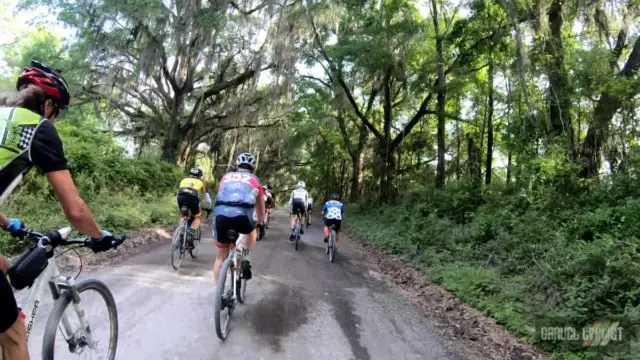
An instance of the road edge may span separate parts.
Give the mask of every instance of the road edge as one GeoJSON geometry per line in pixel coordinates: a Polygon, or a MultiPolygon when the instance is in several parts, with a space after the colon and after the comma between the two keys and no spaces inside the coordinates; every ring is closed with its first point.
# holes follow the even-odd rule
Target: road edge
{"type": "Polygon", "coordinates": [[[364,259],[363,263],[371,269],[380,273],[386,283],[407,298],[423,312],[424,316],[430,320],[443,338],[455,343],[455,350],[457,354],[465,359],[474,360],[501,360],[508,359],[531,360],[547,360],[551,359],[550,355],[539,349],[534,345],[519,338],[510,332],[487,314],[463,302],[440,285],[430,281],[412,264],[404,260],[402,256],[394,255],[387,250],[375,247],[356,235],[347,227],[345,232],[354,250],[364,259]]]}

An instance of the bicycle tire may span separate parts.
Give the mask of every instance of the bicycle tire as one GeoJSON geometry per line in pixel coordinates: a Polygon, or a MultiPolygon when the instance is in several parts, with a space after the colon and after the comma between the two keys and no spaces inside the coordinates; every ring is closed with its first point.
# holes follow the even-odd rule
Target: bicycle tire
{"type": "Polygon", "coordinates": [[[184,243],[186,235],[186,230],[187,232],[186,226],[179,226],[174,233],[174,238],[172,242],[171,259],[171,265],[175,270],[179,270],[181,266],[182,260],[184,256],[184,243]],[[177,252],[179,256],[178,260],[175,259],[175,255],[177,252]],[[177,248],[176,244],[179,244],[177,248]]]}
{"type": "MultiPolygon", "coordinates": [[[[231,318],[233,311],[233,304],[229,305],[233,299],[229,299],[227,308],[228,318],[224,328],[222,327],[220,313],[223,311],[222,306],[222,297],[224,293],[224,286],[226,282],[226,277],[231,261],[230,259],[226,259],[223,263],[220,270],[218,282],[216,290],[215,311],[215,323],[216,333],[219,339],[226,340],[229,334],[231,318]]],[[[234,284],[234,274],[232,270],[231,275],[231,284],[234,284]]],[[[232,294],[232,291],[227,293],[232,294]]]]}
{"type": "Polygon", "coordinates": [[[192,259],[198,258],[197,257],[199,246],[201,239],[201,227],[197,227],[199,228],[196,231],[196,239],[193,240],[193,246],[194,247],[189,250],[189,252],[192,259]]]}
{"type": "Polygon", "coordinates": [[[294,248],[297,252],[298,248],[299,242],[301,235],[300,236],[301,225],[302,227],[301,222],[299,214],[298,216],[296,225],[295,240],[294,238],[295,245],[294,243],[294,248]]]}
{"type": "Polygon", "coordinates": [[[332,230],[330,234],[329,245],[330,243],[329,250],[329,259],[330,263],[333,263],[335,258],[335,232],[332,230]]]}
{"type": "MultiPolygon", "coordinates": [[[[110,328],[109,353],[108,360],[114,360],[116,355],[118,336],[118,320],[116,304],[112,293],[104,283],[96,279],[87,279],[78,282],[76,286],[77,290],[80,294],[86,290],[94,290],[98,292],[105,301],[109,314],[110,328]]],[[[54,360],[54,347],[55,339],[59,324],[66,308],[71,304],[73,300],[71,292],[66,289],[55,302],[52,310],[46,324],[43,340],[42,360],[54,360]]]]}
{"type": "MultiPolygon", "coordinates": [[[[246,294],[247,280],[242,278],[242,276],[239,277],[241,278],[235,278],[236,286],[235,290],[236,292],[236,299],[237,299],[239,303],[243,304],[246,300],[246,294]]],[[[242,274],[242,270],[240,270],[240,274],[242,274]]]]}

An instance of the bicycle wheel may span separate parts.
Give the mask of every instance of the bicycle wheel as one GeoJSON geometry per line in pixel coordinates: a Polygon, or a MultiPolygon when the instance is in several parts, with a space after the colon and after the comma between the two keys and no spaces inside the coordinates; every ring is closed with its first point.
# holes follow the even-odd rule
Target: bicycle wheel
{"type": "Polygon", "coordinates": [[[332,230],[330,234],[329,244],[329,253],[328,251],[329,256],[329,260],[332,264],[334,262],[335,256],[335,232],[332,230]]]}
{"type": "Polygon", "coordinates": [[[187,225],[181,225],[175,230],[174,235],[173,242],[172,240],[171,261],[172,266],[175,270],[179,270],[184,256],[184,249],[186,241],[187,231],[187,225]]]}
{"type": "MultiPolygon", "coordinates": [[[[96,279],[87,279],[78,282],[76,286],[78,294],[82,297],[82,293],[91,290],[95,291],[101,296],[105,303],[108,311],[109,331],[109,338],[107,342],[103,340],[94,338],[91,345],[100,348],[104,347],[107,352],[106,357],[100,356],[96,357],[111,360],[115,359],[118,337],[118,321],[116,305],[112,294],[106,285],[102,282],[96,279]]],[[[43,341],[42,360],[53,360],[56,353],[54,347],[56,335],[61,320],[65,310],[72,304],[73,298],[71,291],[65,290],[56,301],[47,321],[44,334],[43,341]]],[[[84,336],[87,332],[78,324],[73,335],[67,336],[62,334],[65,339],[71,338],[72,342],[66,341],[63,346],[59,346],[57,355],[59,360],[62,351],[66,350],[77,355],[86,351],[92,351],[84,336]]],[[[95,331],[96,324],[103,324],[105,320],[99,321],[96,319],[86,319],[90,326],[89,330],[94,337],[96,336],[95,331]]],[[[70,307],[72,311],[75,309],[70,307]]]]}
{"type": "Polygon", "coordinates": [[[234,273],[233,269],[230,270],[231,259],[226,259],[222,264],[216,291],[215,310],[215,320],[216,334],[221,340],[225,340],[229,333],[230,327],[229,327],[234,307],[233,300],[234,302],[233,295],[234,273]],[[225,287],[227,275],[230,271],[231,282],[230,280],[231,287],[225,291],[225,287]],[[226,318],[222,318],[221,313],[226,309],[226,318]],[[223,300],[223,294],[226,299],[223,300]]]}
{"type": "Polygon", "coordinates": [[[297,252],[298,248],[298,245],[300,237],[300,224],[299,217],[296,223],[295,237],[294,242],[294,248],[297,252]]]}
{"type": "Polygon", "coordinates": [[[245,293],[246,295],[247,280],[242,278],[242,270],[236,270],[235,279],[236,286],[235,287],[236,298],[240,304],[245,302],[246,298],[245,293]]]}
{"type": "Polygon", "coordinates": [[[196,239],[193,239],[193,248],[189,250],[190,254],[190,255],[194,260],[197,256],[199,247],[199,244],[201,240],[201,227],[198,227],[197,231],[196,229],[196,239]]]}

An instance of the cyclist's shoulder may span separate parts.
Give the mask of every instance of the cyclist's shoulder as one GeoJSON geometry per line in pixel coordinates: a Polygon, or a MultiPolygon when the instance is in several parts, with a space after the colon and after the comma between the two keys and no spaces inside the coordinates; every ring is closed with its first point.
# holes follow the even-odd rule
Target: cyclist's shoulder
{"type": "Polygon", "coordinates": [[[20,107],[0,106],[0,117],[4,120],[10,120],[15,124],[21,125],[26,124],[38,124],[43,122],[47,119],[40,115],[28,109],[20,107]]]}

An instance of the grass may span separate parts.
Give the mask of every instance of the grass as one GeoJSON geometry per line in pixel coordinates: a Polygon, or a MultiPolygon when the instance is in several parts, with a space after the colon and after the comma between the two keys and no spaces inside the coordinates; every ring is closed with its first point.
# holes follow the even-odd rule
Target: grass
{"type": "MultiPolygon", "coordinates": [[[[178,211],[173,194],[162,195],[150,193],[144,194],[135,189],[124,189],[120,191],[105,190],[95,193],[85,191],[81,194],[94,215],[99,226],[116,234],[121,234],[141,228],[155,226],[167,226],[178,220],[178,211]]],[[[69,225],[59,204],[53,195],[48,191],[33,192],[28,188],[21,188],[13,194],[8,203],[3,206],[3,213],[10,217],[14,217],[23,220],[26,226],[41,232],[51,231],[69,225]]],[[[29,244],[11,237],[3,231],[0,235],[0,253],[13,255],[24,250],[29,244]]]]}
{"type": "MultiPolygon", "coordinates": [[[[624,227],[625,234],[619,233],[611,234],[611,227],[607,227],[591,241],[576,240],[571,222],[534,210],[522,214],[507,208],[501,198],[501,203],[482,206],[470,213],[469,220],[460,222],[437,213],[436,205],[430,204],[430,211],[423,211],[425,204],[417,202],[396,207],[369,207],[350,206],[345,224],[353,234],[374,246],[406,258],[429,279],[450,291],[467,304],[484,311],[521,339],[532,341],[541,348],[552,353],[554,358],[567,360],[582,359],[637,359],[640,342],[635,331],[640,323],[640,315],[633,307],[640,298],[638,249],[640,244],[630,228],[624,227]],[[583,347],[581,342],[552,342],[541,339],[540,326],[571,326],[578,329],[601,320],[620,321],[625,336],[621,342],[612,342],[606,347],[583,347]]],[[[585,222],[596,225],[619,211],[608,211],[598,208],[592,212],[572,213],[570,218],[579,223],[585,222]]],[[[627,214],[634,203],[626,203],[623,208],[627,214]]],[[[590,228],[582,224],[579,229],[590,228]]]]}

